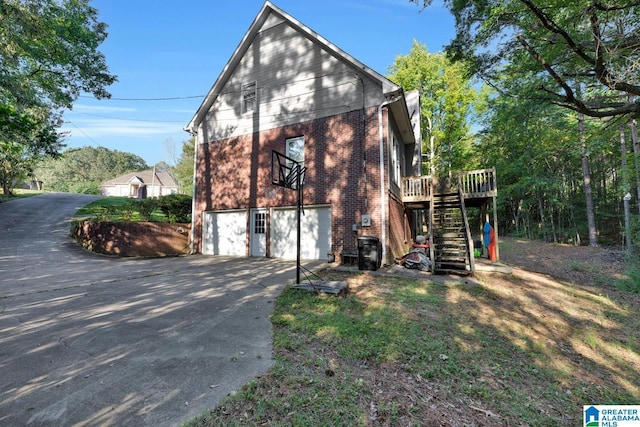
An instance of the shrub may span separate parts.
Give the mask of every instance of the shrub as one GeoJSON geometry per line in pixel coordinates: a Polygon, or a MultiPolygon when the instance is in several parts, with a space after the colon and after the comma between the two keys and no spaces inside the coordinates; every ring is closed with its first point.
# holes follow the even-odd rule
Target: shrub
{"type": "Polygon", "coordinates": [[[169,195],[163,196],[158,199],[158,206],[169,222],[184,222],[182,223],[190,222],[192,203],[192,199],[190,196],[182,194],[173,194],[169,195]]]}
{"type": "Polygon", "coordinates": [[[146,221],[150,221],[152,217],[153,212],[158,206],[158,201],[155,199],[146,198],[138,202],[137,207],[139,213],[141,218],[146,221]]]}
{"type": "Polygon", "coordinates": [[[80,182],[71,184],[67,189],[61,191],[66,191],[74,193],[85,194],[100,195],[100,183],[95,181],[86,181],[84,182],[80,182]]]}

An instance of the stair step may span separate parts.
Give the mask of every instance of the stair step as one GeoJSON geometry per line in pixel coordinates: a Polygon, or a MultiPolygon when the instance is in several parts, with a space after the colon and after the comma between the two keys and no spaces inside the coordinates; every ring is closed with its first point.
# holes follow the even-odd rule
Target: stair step
{"type": "Polygon", "coordinates": [[[447,268],[440,268],[436,267],[435,269],[435,273],[438,274],[452,274],[465,275],[469,275],[472,273],[468,270],[457,269],[447,268]]]}
{"type": "Polygon", "coordinates": [[[439,254],[435,256],[436,262],[460,262],[464,263],[466,262],[466,258],[464,253],[449,253],[447,254],[439,254]]]}

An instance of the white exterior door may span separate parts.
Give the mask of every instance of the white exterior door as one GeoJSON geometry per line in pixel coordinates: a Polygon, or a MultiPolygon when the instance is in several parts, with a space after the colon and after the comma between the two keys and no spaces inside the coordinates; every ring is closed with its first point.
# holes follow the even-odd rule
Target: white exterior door
{"type": "Polygon", "coordinates": [[[246,238],[247,234],[246,225],[246,211],[241,211],[203,212],[203,219],[202,253],[208,255],[223,255],[246,256],[246,238]]]}
{"type": "MultiPolygon", "coordinates": [[[[331,247],[331,207],[305,207],[301,220],[301,258],[312,260],[326,260],[331,247]]],[[[276,258],[291,259],[296,259],[297,240],[296,213],[296,208],[273,209],[271,220],[271,255],[276,258]]]]}
{"type": "Polygon", "coordinates": [[[264,209],[251,209],[251,224],[250,247],[250,256],[262,257],[266,257],[266,240],[267,218],[267,211],[264,209]]]}

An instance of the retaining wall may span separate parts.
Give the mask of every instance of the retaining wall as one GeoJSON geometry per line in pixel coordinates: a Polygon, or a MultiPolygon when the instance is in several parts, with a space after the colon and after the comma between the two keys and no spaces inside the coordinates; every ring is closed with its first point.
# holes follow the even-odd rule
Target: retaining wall
{"type": "Polygon", "coordinates": [[[126,257],[142,256],[153,257],[188,254],[190,250],[190,241],[189,237],[191,224],[179,223],[145,222],[96,222],[83,221],[75,223],[72,229],[72,237],[85,248],[93,252],[126,257]]]}

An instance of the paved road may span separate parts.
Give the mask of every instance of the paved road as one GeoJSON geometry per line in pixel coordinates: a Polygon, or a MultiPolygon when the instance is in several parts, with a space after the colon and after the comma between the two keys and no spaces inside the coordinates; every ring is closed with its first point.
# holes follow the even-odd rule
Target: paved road
{"type": "Polygon", "coordinates": [[[92,254],[78,247],[68,236],[71,216],[75,210],[90,201],[92,197],[57,193],[0,203],[0,426],[175,426],[217,404],[219,400],[271,366],[271,327],[268,317],[277,294],[295,275],[295,263],[276,260],[193,256],[158,259],[119,259],[92,254]]]}

